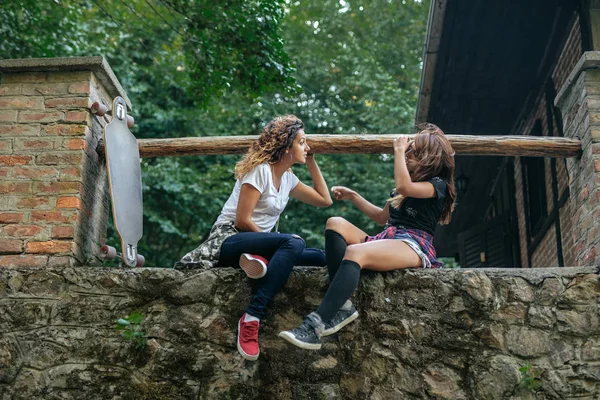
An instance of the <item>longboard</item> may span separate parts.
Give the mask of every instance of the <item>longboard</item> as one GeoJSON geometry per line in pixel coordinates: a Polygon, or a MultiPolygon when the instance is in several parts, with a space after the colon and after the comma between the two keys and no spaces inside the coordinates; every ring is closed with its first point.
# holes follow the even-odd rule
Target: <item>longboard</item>
{"type": "MultiPolygon", "coordinates": [[[[121,241],[122,253],[117,252],[114,247],[106,245],[101,247],[101,256],[106,259],[120,258],[124,264],[130,267],[141,267],[145,261],[144,257],[138,253],[137,245],[143,234],[143,208],[141,170],[138,143],[134,135],[130,132],[129,127],[133,124],[133,120],[127,113],[127,105],[123,98],[117,97],[113,100],[112,119],[104,128],[104,147],[110,194],[112,202],[112,211],[114,224],[121,241]]],[[[101,115],[107,112],[105,106],[96,107],[96,115],[101,115]]]]}

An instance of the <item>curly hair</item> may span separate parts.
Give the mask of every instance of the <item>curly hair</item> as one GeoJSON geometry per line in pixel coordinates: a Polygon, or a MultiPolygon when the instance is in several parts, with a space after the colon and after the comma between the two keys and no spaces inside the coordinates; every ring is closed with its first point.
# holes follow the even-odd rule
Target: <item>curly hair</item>
{"type": "Polygon", "coordinates": [[[239,180],[257,166],[263,163],[268,162],[272,164],[280,161],[287,149],[291,148],[298,133],[304,126],[303,122],[294,115],[283,115],[275,118],[266,125],[258,138],[252,145],[242,159],[235,165],[235,178],[239,180]]]}
{"type": "MultiPolygon", "coordinates": [[[[454,184],[454,153],[453,148],[441,129],[435,125],[430,123],[425,123],[417,126],[418,132],[415,136],[413,145],[414,157],[407,158],[407,167],[412,181],[417,182],[428,181],[434,177],[438,177],[444,180],[447,186],[448,194],[445,199],[443,209],[438,222],[443,225],[450,223],[452,212],[454,210],[456,195],[456,190],[454,184]]],[[[401,195],[397,195],[390,199],[390,206],[399,209],[408,197],[401,195]]]]}

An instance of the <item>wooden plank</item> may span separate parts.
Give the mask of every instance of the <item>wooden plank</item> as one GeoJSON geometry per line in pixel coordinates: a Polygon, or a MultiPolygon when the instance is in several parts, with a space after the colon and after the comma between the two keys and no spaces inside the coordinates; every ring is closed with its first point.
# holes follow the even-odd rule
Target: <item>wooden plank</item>
{"type": "Polygon", "coordinates": [[[600,3],[596,1],[590,7],[589,13],[591,33],[592,36],[593,48],[594,51],[599,51],[600,49],[600,3]]]}
{"type": "MultiPolygon", "coordinates": [[[[565,158],[570,157],[579,157],[582,153],[580,140],[576,139],[555,137],[446,135],[458,155],[495,156],[532,156],[565,158]]],[[[142,139],[138,140],[141,157],[183,156],[208,155],[244,154],[258,136],[219,136],[217,137],[198,137],[159,139],[142,139]]],[[[385,134],[387,135],[310,135],[306,137],[311,148],[311,152],[317,154],[393,154],[393,140],[401,135],[385,134]]],[[[97,150],[103,155],[103,144],[99,143],[97,150]]]]}
{"type": "Polygon", "coordinates": [[[421,74],[421,85],[418,98],[416,120],[418,122],[426,122],[428,118],[429,108],[434,80],[438,54],[443,30],[447,0],[432,0],[430,4],[430,8],[423,60],[423,68],[421,74]]]}

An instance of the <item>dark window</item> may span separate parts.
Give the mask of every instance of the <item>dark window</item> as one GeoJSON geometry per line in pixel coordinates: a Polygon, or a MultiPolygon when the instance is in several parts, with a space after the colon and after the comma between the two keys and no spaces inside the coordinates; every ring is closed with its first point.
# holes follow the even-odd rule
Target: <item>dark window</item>
{"type": "MultiPolygon", "coordinates": [[[[534,237],[539,231],[543,224],[545,217],[547,217],[546,182],[545,175],[545,165],[543,157],[522,157],[523,176],[525,180],[524,184],[526,200],[528,229],[530,233],[530,237],[534,237]]],[[[531,132],[531,136],[542,136],[542,128],[540,120],[537,120],[531,132]]]]}
{"type": "Polygon", "coordinates": [[[460,266],[469,268],[482,267],[520,267],[520,257],[518,227],[514,193],[515,192],[513,159],[507,157],[491,189],[492,198],[483,222],[465,231],[459,233],[458,237],[460,266]]]}
{"type": "Polygon", "coordinates": [[[511,241],[509,223],[507,216],[502,216],[483,222],[475,227],[460,233],[458,237],[460,256],[460,265],[464,268],[496,267],[505,268],[518,266],[514,261],[512,251],[513,246],[511,241]]]}

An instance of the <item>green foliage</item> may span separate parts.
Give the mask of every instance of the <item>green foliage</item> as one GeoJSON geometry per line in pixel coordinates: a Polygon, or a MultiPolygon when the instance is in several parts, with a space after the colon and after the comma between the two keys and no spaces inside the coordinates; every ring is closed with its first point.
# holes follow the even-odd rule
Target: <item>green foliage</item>
{"type": "Polygon", "coordinates": [[[99,264],[103,267],[108,268],[118,268],[120,265],[119,261],[121,261],[117,258],[116,258],[112,260],[102,260],[101,264],[99,264]]]}
{"type": "Polygon", "coordinates": [[[294,3],[284,24],[286,48],[290,54],[295,54],[294,61],[298,68],[297,79],[304,91],[305,98],[300,98],[299,108],[307,111],[306,119],[314,123],[316,133],[408,133],[412,126],[420,73],[420,64],[428,7],[427,2],[374,0],[367,3],[355,1],[314,0],[294,3]]]}
{"type": "Polygon", "coordinates": [[[185,17],[179,31],[182,36],[182,50],[192,83],[191,88],[195,98],[205,104],[216,94],[222,95],[233,90],[254,97],[276,87],[292,93],[296,88],[292,74],[294,70],[283,47],[283,42],[280,36],[280,24],[284,16],[283,0],[231,0],[223,3],[210,0],[168,0],[163,3],[185,17]]]}
{"type": "MultiPolygon", "coordinates": [[[[260,107],[255,110],[263,109],[263,124],[273,114],[294,113],[305,121],[307,133],[330,134],[409,133],[412,128],[420,72],[421,48],[424,37],[428,5],[424,3],[377,0],[368,3],[349,1],[315,0],[293,4],[283,25],[286,48],[297,67],[296,79],[303,92],[296,96],[278,95],[260,98],[260,107]]],[[[329,187],[339,185],[351,187],[375,204],[383,206],[393,185],[393,166],[391,157],[383,155],[316,156],[329,187]]],[[[336,202],[329,209],[316,209],[291,200],[279,228],[283,231],[298,233],[306,239],[308,246],[322,247],[323,243],[323,230],[328,216],[342,216],[371,234],[381,229],[348,202],[336,202]]],[[[302,180],[311,182],[304,166],[297,166],[293,169],[302,180]]]]}
{"type": "Polygon", "coordinates": [[[82,46],[86,41],[86,32],[80,29],[79,23],[85,10],[81,7],[56,1],[18,0],[0,1],[0,58],[49,57],[72,55],[78,54],[82,46]]]}
{"type": "MultiPolygon", "coordinates": [[[[185,90],[165,96],[156,96],[166,86],[158,76],[155,84],[145,86],[146,95],[132,97],[141,115],[136,133],[148,137],[236,135],[256,134],[275,114],[294,113],[305,121],[307,133],[331,134],[342,133],[406,133],[411,131],[419,79],[421,50],[428,7],[425,3],[411,2],[401,6],[386,0],[373,2],[367,9],[348,3],[344,9],[339,2],[324,2],[315,0],[291,5],[282,24],[285,49],[297,67],[295,78],[301,89],[300,93],[290,93],[284,85],[279,90],[253,99],[239,87],[234,87],[226,97],[214,96],[202,110],[192,108],[193,91],[185,90]]],[[[140,250],[154,266],[171,266],[178,258],[198,245],[218,215],[233,186],[233,167],[239,156],[167,158],[145,161],[143,168],[145,216],[144,237],[140,250]]],[[[375,204],[383,205],[393,184],[393,167],[390,156],[356,155],[326,156],[316,156],[328,185],[345,185],[353,188],[375,204]]],[[[319,209],[291,200],[280,221],[280,231],[299,233],[311,247],[323,247],[323,229],[328,216],[343,216],[370,234],[376,233],[380,228],[347,202],[338,202],[326,209],[319,209]]],[[[296,165],[293,170],[302,180],[310,184],[310,178],[305,166],[296,165]]]]}
{"type": "Polygon", "coordinates": [[[444,264],[444,268],[449,268],[456,269],[461,268],[455,258],[451,257],[439,257],[438,260],[443,262],[444,264]]]}
{"type": "Polygon", "coordinates": [[[134,313],[128,316],[118,319],[117,323],[114,327],[115,330],[119,331],[124,339],[133,343],[137,350],[141,350],[145,348],[147,344],[147,336],[141,326],[145,316],[139,313],[134,313]]]}
{"type": "Polygon", "coordinates": [[[541,387],[541,380],[539,379],[541,372],[534,367],[529,363],[519,368],[521,375],[519,385],[533,393],[536,393],[541,387]]]}
{"type": "MultiPolygon", "coordinates": [[[[240,135],[257,134],[268,121],[278,114],[295,113],[306,123],[306,134],[327,134],[410,133],[414,118],[429,0],[373,0],[367,3],[351,0],[308,0],[301,2],[278,0],[235,0],[227,2],[180,0],[62,0],[48,1],[18,0],[13,2],[0,2],[0,30],[6,39],[0,43],[1,57],[40,57],[102,54],[106,57],[132,101],[136,123],[131,131],[139,138],[240,135]]],[[[146,266],[169,267],[184,254],[198,245],[218,215],[234,184],[233,167],[239,156],[143,159],[144,209],[144,236],[140,244],[140,252],[146,256],[146,266]]],[[[393,185],[393,167],[391,157],[383,155],[316,156],[328,184],[350,186],[376,205],[383,205],[393,185]]],[[[280,231],[299,233],[311,247],[322,247],[325,221],[330,216],[343,216],[370,234],[380,229],[348,202],[335,202],[331,208],[319,209],[291,200],[281,219],[280,231]]],[[[309,185],[311,180],[305,166],[297,165],[293,171],[309,185]]],[[[113,229],[108,240],[111,244],[119,243],[113,229]]]]}
{"type": "Polygon", "coordinates": [[[209,164],[203,169],[188,160],[179,158],[162,158],[143,165],[143,185],[145,206],[144,239],[140,244],[140,253],[152,255],[154,262],[162,266],[172,266],[178,255],[182,255],[199,244],[220,212],[232,189],[235,182],[232,178],[233,171],[230,163],[223,165],[217,161],[213,164],[209,164]]]}

